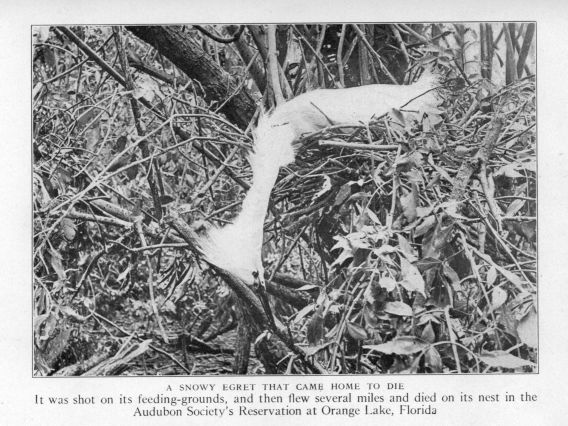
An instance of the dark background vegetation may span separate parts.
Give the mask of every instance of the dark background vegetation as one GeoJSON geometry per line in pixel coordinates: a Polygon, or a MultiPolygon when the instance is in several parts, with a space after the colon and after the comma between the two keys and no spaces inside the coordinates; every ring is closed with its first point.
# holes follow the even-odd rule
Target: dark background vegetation
{"type": "Polygon", "coordinates": [[[442,373],[535,372],[537,367],[535,27],[534,23],[446,24],[319,25],[119,27],[91,26],[34,28],[33,63],[33,207],[34,375],[144,375],[258,373],[442,373]],[[194,239],[210,223],[225,224],[235,215],[252,178],[246,158],[252,143],[250,131],[262,106],[269,109],[280,95],[288,99],[313,89],[349,87],[376,83],[407,84],[425,67],[435,67],[445,78],[440,109],[425,112],[420,122],[409,122],[396,110],[364,127],[328,130],[303,138],[297,161],[280,173],[266,222],[264,256],[268,293],[276,324],[270,322],[253,292],[201,260],[194,239]]]}

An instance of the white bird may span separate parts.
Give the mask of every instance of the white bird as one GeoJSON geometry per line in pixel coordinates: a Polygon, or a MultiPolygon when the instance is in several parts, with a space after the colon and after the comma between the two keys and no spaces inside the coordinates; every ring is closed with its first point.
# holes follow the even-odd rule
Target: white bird
{"type": "Polygon", "coordinates": [[[377,84],[345,89],[322,89],[303,94],[277,107],[272,113],[261,117],[254,133],[254,148],[249,158],[253,174],[252,184],[242,203],[242,208],[234,222],[223,227],[213,226],[199,244],[206,260],[237,277],[247,284],[263,283],[264,268],[262,264],[261,253],[263,241],[263,228],[271,191],[276,181],[280,168],[294,162],[295,155],[293,143],[305,135],[333,125],[358,125],[369,122],[373,117],[378,117],[388,113],[394,108],[423,111],[435,107],[439,104],[439,98],[434,89],[440,84],[440,76],[426,70],[417,82],[410,85],[397,85],[377,84]]]}

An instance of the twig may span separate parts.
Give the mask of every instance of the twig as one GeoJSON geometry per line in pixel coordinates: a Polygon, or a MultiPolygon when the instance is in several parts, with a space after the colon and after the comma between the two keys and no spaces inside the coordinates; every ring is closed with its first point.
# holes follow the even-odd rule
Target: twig
{"type": "MultiPolygon", "coordinates": [[[[148,268],[148,286],[150,298],[150,302],[161,333],[163,338],[164,342],[169,343],[169,341],[162,323],[161,315],[159,313],[154,294],[153,266],[150,257],[148,253],[144,253],[144,254],[148,268]]],[[[139,216],[135,222],[135,228],[138,234],[142,247],[147,247],[147,244],[144,232],[142,228],[142,216],[139,216]]]]}
{"type": "MultiPolygon", "coordinates": [[[[391,204],[391,208],[388,216],[386,225],[388,230],[392,229],[393,222],[396,205],[397,194],[398,190],[397,186],[398,180],[398,174],[395,168],[392,179],[392,189],[391,204]]],[[[398,148],[395,160],[395,164],[398,162],[402,152],[402,145],[399,145],[398,148]]]]}
{"type": "Polygon", "coordinates": [[[291,244],[286,253],[281,256],[277,264],[273,270],[272,271],[270,277],[268,281],[272,281],[275,275],[286,260],[290,255],[293,250],[296,246],[300,238],[305,231],[309,225],[310,224],[306,224],[302,229],[295,237],[291,244]]]}
{"type": "MultiPolygon", "coordinates": [[[[203,259],[227,284],[235,293],[247,308],[252,319],[258,327],[264,328],[268,325],[273,326],[271,330],[278,338],[284,342],[291,351],[302,356],[303,359],[316,371],[321,374],[327,374],[326,370],[315,360],[310,362],[304,349],[298,346],[289,336],[287,332],[282,325],[278,326],[267,318],[266,313],[262,306],[259,299],[252,289],[236,276],[212,263],[208,262],[207,259],[203,259]]],[[[202,257],[203,253],[199,243],[199,239],[193,230],[180,218],[174,213],[167,218],[168,223],[180,234],[189,245],[190,250],[198,256],[202,257]]]]}
{"type": "MultiPolygon", "coordinates": [[[[206,157],[210,160],[213,161],[216,166],[219,167],[223,164],[221,160],[214,154],[207,149],[203,145],[195,143],[193,146],[198,150],[206,157]]],[[[250,188],[249,184],[239,177],[235,175],[231,168],[225,167],[223,170],[227,175],[247,191],[250,188]]],[[[190,135],[178,126],[174,126],[175,133],[183,139],[189,139],[192,137],[190,135]]]]}
{"type": "Polygon", "coordinates": [[[133,225],[130,223],[128,223],[120,219],[109,217],[100,216],[86,213],[80,212],[76,210],[71,210],[67,215],[68,218],[86,221],[92,221],[107,225],[123,227],[127,227],[133,225]]]}
{"type": "Polygon", "coordinates": [[[320,64],[321,64],[332,80],[334,80],[334,76],[331,72],[321,56],[312,45],[308,42],[299,29],[295,26],[293,26],[294,31],[298,34],[297,35],[312,52],[320,64]]]}
{"type": "Polygon", "coordinates": [[[201,187],[196,193],[196,198],[203,197],[208,190],[213,185],[220,175],[225,169],[228,163],[235,155],[239,151],[239,147],[235,147],[229,154],[219,167],[217,169],[213,175],[208,181],[208,182],[201,187]]]}
{"type": "Polygon", "coordinates": [[[491,213],[495,220],[497,227],[498,232],[500,233],[502,229],[502,215],[500,210],[495,200],[488,181],[487,176],[487,168],[485,162],[481,162],[480,166],[480,170],[478,175],[487,204],[491,213]]]}
{"type": "Polygon", "coordinates": [[[92,256],[88,266],[83,273],[77,284],[74,292],[71,297],[70,302],[72,302],[82,287],[86,279],[100,258],[106,251],[105,250],[101,250],[92,256]]]}
{"type": "Polygon", "coordinates": [[[342,57],[343,48],[345,39],[347,24],[343,24],[339,41],[336,55],[336,59],[341,87],[345,87],[344,71],[344,67],[342,57]]]}
{"type": "Polygon", "coordinates": [[[324,140],[318,142],[318,146],[328,146],[345,148],[350,149],[358,149],[374,151],[391,151],[399,149],[399,145],[373,145],[361,143],[356,143],[336,141],[324,140]]]}
{"type": "MultiPolygon", "coordinates": [[[[265,73],[260,61],[256,58],[260,55],[260,52],[253,52],[244,38],[240,38],[235,42],[235,46],[244,64],[250,64],[250,73],[260,93],[264,92],[266,85],[266,78],[265,73]]],[[[230,30],[235,30],[236,26],[230,24],[226,29],[227,33],[230,30]]]]}
{"type": "MultiPolygon", "coordinates": [[[[487,306],[491,307],[491,301],[481,278],[479,274],[479,269],[472,255],[472,247],[468,243],[466,238],[464,234],[460,232],[460,238],[465,255],[468,260],[470,264],[470,268],[475,279],[484,296],[487,306]]],[[[493,322],[497,321],[496,320],[494,312],[491,308],[489,314],[493,322]]]]}
{"type": "Polygon", "coordinates": [[[169,74],[168,73],[155,68],[135,58],[129,54],[128,58],[129,66],[130,66],[148,75],[171,85],[174,86],[176,82],[182,86],[188,83],[187,78],[183,76],[179,77],[176,77],[169,74]]]}
{"type": "Polygon", "coordinates": [[[229,331],[233,330],[237,327],[237,323],[233,320],[227,324],[222,327],[219,328],[212,333],[208,336],[203,339],[204,342],[209,342],[213,340],[219,336],[229,331]]]}
{"type": "Polygon", "coordinates": [[[203,34],[217,42],[224,44],[229,44],[234,42],[238,40],[243,32],[245,25],[240,25],[238,29],[233,36],[226,38],[221,37],[214,34],[210,32],[203,27],[199,25],[193,25],[193,27],[200,31],[203,34]]]}
{"type": "MultiPolygon", "coordinates": [[[[141,116],[137,101],[133,96],[134,84],[129,69],[128,61],[121,35],[121,31],[120,27],[113,27],[118,55],[125,78],[126,87],[129,92],[129,100],[137,131],[138,137],[144,137],[146,132],[145,126],[141,120],[141,116]]],[[[149,163],[148,168],[147,179],[153,199],[154,207],[154,214],[158,220],[162,217],[161,192],[157,186],[154,178],[156,177],[159,183],[161,180],[160,171],[156,161],[152,158],[149,163]]],[[[139,146],[144,157],[150,157],[150,152],[148,143],[145,139],[139,146]]]]}
{"type": "Polygon", "coordinates": [[[428,39],[417,32],[410,27],[409,25],[400,23],[402,24],[398,24],[399,28],[401,28],[406,31],[406,32],[411,34],[419,40],[423,44],[427,44],[429,43],[428,39]]]}
{"type": "Polygon", "coordinates": [[[276,106],[280,105],[285,101],[280,84],[278,72],[278,66],[276,42],[276,25],[272,24],[268,26],[268,63],[269,73],[271,84],[272,89],[274,94],[276,106]]]}
{"type": "Polygon", "coordinates": [[[458,375],[462,373],[460,361],[458,351],[457,353],[456,341],[449,313],[450,306],[449,305],[445,307],[444,312],[447,328],[448,326],[448,333],[451,344],[458,375]]]}
{"type": "Polygon", "coordinates": [[[391,29],[392,30],[396,40],[403,54],[403,56],[405,60],[405,68],[409,68],[408,67],[411,62],[406,46],[398,29],[396,25],[390,25],[391,29]]]}
{"type": "Polygon", "coordinates": [[[535,32],[535,23],[529,23],[526,30],[521,50],[520,49],[519,55],[517,61],[517,73],[520,78],[525,65],[525,63],[527,58],[530,51],[531,46],[533,37],[535,32]]]}
{"type": "Polygon", "coordinates": [[[247,81],[246,75],[253,66],[254,65],[259,54],[257,51],[250,60],[242,73],[242,78],[240,83],[229,97],[228,97],[221,103],[219,107],[216,108],[214,112],[217,114],[232,98],[238,94],[247,81]]]}
{"type": "MultiPolygon", "coordinates": [[[[94,311],[90,310],[91,314],[98,319],[105,322],[118,330],[126,336],[129,336],[143,342],[143,339],[135,334],[127,331],[112,321],[94,311]]],[[[149,348],[168,357],[188,374],[191,374],[191,371],[188,369],[178,360],[172,355],[165,351],[151,344],[150,343],[149,348]]]]}
{"type": "Polygon", "coordinates": [[[102,68],[116,80],[122,85],[126,87],[126,80],[113,68],[108,64],[92,49],[72,31],[68,27],[61,26],[57,28],[69,38],[84,52],[102,68]]]}
{"type": "MultiPolygon", "coordinates": [[[[491,232],[496,242],[498,242],[502,249],[513,262],[529,286],[534,289],[535,285],[528,277],[518,261],[507,246],[506,241],[500,235],[493,227],[489,221],[485,218],[483,218],[484,222],[491,232]]],[[[479,252],[473,247],[470,248],[476,252],[477,254],[485,260],[489,262],[488,257],[486,254],[479,252]]],[[[503,268],[491,261],[490,263],[495,266],[499,269],[503,268]]],[[[523,287],[516,286],[520,291],[524,291],[523,287]]],[[[515,248],[519,251],[521,249],[515,248]]],[[[517,283],[512,283],[515,285],[517,283]]]]}
{"type": "Polygon", "coordinates": [[[399,84],[392,74],[391,74],[383,63],[381,58],[377,52],[373,49],[370,43],[369,43],[361,29],[355,24],[351,25],[355,30],[364,44],[368,51],[370,52],[377,62],[381,71],[390,79],[393,84],[399,84]]]}

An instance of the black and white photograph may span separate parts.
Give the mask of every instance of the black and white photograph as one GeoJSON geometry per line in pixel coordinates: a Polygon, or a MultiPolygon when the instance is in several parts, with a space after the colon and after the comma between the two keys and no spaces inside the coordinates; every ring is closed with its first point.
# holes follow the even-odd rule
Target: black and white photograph
{"type": "Polygon", "coordinates": [[[556,425],[565,423],[566,352],[568,230],[564,213],[568,208],[566,73],[568,49],[563,41],[568,9],[561,0],[452,2],[447,0],[388,2],[201,0],[111,0],[34,2],[23,0],[4,4],[0,37],[3,48],[0,76],[1,196],[0,335],[3,373],[0,389],[0,423],[8,425],[264,426],[347,425],[556,425]]]}
{"type": "Polygon", "coordinates": [[[523,374],[539,372],[537,248],[537,26],[535,21],[429,22],[296,22],[269,24],[39,25],[31,27],[33,278],[33,377],[58,376],[376,375],[523,374]]]}

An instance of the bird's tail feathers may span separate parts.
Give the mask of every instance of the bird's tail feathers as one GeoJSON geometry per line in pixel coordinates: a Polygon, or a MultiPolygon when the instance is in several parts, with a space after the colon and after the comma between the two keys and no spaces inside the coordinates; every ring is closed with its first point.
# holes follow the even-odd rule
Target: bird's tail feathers
{"type": "Polygon", "coordinates": [[[429,67],[424,69],[424,70],[418,79],[413,84],[418,87],[422,87],[426,90],[433,89],[439,87],[443,84],[443,76],[433,67],[429,67]]]}
{"type": "Polygon", "coordinates": [[[415,96],[412,100],[408,102],[407,106],[411,109],[419,110],[421,112],[429,112],[436,111],[442,100],[440,92],[444,82],[443,77],[435,68],[431,67],[425,69],[418,79],[410,86],[415,96]]]}

